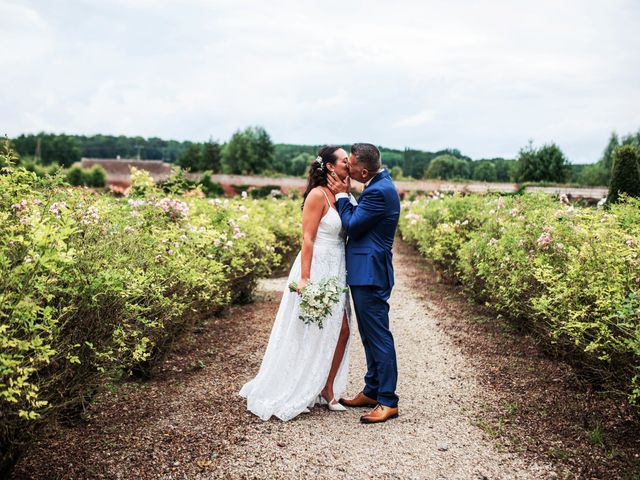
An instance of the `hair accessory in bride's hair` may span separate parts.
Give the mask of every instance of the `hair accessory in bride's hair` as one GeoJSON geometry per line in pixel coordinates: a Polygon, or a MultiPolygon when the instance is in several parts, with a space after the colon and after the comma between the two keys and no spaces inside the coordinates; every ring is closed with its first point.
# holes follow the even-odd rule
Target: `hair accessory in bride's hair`
{"type": "Polygon", "coordinates": [[[318,155],[315,160],[316,161],[319,163],[321,171],[322,170],[324,169],[324,162],[322,156],[318,155]]]}

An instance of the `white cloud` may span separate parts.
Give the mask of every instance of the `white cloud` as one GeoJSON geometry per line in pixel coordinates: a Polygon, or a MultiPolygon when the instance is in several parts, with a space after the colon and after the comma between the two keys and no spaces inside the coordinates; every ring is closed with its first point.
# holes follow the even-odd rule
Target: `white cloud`
{"type": "Polygon", "coordinates": [[[436,111],[431,109],[427,109],[421,111],[418,113],[404,117],[398,120],[394,125],[396,127],[415,127],[424,125],[432,122],[436,117],[436,111]]]}
{"type": "Polygon", "coordinates": [[[276,141],[308,143],[347,143],[360,140],[400,148],[407,146],[434,150],[452,146],[473,157],[512,156],[532,137],[536,142],[557,141],[574,162],[597,160],[612,129],[624,133],[640,128],[640,69],[634,68],[640,40],[636,33],[640,7],[634,0],[552,2],[472,1],[341,2],[279,1],[274,2],[202,0],[174,1],[126,0],[62,2],[0,0],[0,15],[9,27],[0,31],[1,44],[12,46],[2,58],[0,113],[7,135],[43,130],[140,135],[202,140],[211,136],[225,141],[236,128],[262,123],[276,141]]]}

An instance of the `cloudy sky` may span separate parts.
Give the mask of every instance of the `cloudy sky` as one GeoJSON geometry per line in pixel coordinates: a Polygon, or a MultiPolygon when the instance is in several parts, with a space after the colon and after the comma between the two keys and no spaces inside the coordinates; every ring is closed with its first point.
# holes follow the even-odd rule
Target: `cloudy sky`
{"type": "Polygon", "coordinates": [[[636,0],[372,1],[242,0],[0,0],[0,46],[0,133],[11,136],[40,131],[137,135],[200,141],[213,137],[225,142],[236,129],[255,124],[264,126],[276,142],[321,144],[366,141],[394,148],[412,147],[429,150],[457,148],[474,158],[499,156],[512,157],[531,138],[537,144],[556,141],[575,164],[597,161],[612,130],[624,134],[640,129],[640,34],[640,1],[636,0]]]}

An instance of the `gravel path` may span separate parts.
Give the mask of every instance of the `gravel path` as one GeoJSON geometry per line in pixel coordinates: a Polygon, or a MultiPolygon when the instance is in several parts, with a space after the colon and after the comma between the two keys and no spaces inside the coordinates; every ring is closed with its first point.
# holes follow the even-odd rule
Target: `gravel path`
{"type": "MultiPolygon", "coordinates": [[[[477,407],[476,400],[479,387],[462,355],[438,326],[438,319],[415,293],[416,277],[426,274],[416,266],[415,257],[397,250],[394,260],[397,274],[395,287],[390,301],[392,329],[395,338],[399,367],[400,418],[378,425],[361,425],[358,417],[367,410],[354,408],[346,412],[330,412],[318,406],[310,415],[303,415],[289,422],[271,421],[264,423],[247,414],[250,424],[242,441],[234,445],[227,454],[232,463],[225,465],[225,472],[229,477],[250,478],[332,478],[501,479],[554,478],[551,466],[527,463],[513,454],[500,453],[484,438],[481,430],[473,426],[464,412],[477,407]]],[[[349,389],[352,395],[360,390],[365,369],[364,355],[358,332],[353,331],[349,389]]],[[[285,279],[264,281],[260,288],[269,291],[282,291],[285,279]]],[[[263,353],[259,350],[253,353],[253,360],[258,364],[263,353]]]]}
{"type": "MultiPolygon", "coordinates": [[[[124,382],[96,397],[80,423],[58,429],[30,449],[15,467],[13,479],[121,479],[138,478],[161,479],[273,478],[360,479],[546,479],[555,477],[551,465],[533,464],[516,455],[497,451],[490,439],[484,438],[482,430],[472,425],[473,413],[482,411],[482,403],[489,393],[482,391],[473,368],[439,324],[443,307],[455,308],[444,297],[438,306],[421,299],[426,277],[418,256],[406,248],[398,248],[394,257],[397,283],[391,298],[391,316],[399,363],[400,418],[378,425],[363,425],[358,422],[364,408],[331,413],[322,406],[289,422],[274,420],[265,423],[246,411],[244,400],[236,392],[258,370],[286,279],[261,281],[256,303],[228,308],[222,317],[209,319],[175,349],[150,382],[124,382]]],[[[349,394],[360,391],[366,363],[358,332],[354,330],[351,356],[349,394]]]]}

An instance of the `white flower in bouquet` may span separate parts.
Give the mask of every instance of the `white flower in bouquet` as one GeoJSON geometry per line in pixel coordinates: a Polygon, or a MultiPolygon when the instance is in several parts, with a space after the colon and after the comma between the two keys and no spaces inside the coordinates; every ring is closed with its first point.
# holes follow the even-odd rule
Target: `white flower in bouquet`
{"type": "MultiPolygon", "coordinates": [[[[306,324],[317,324],[318,328],[322,329],[324,319],[331,313],[332,307],[340,301],[340,295],[346,292],[347,288],[340,285],[338,281],[337,277],[329,277],[316,282],[309,282],[306,287],[302,289],[299,310],[299,318],[306,324]]],[[[298,285],[294,282],[289,284],[290,291],[298,291],[298,285]]]]}

